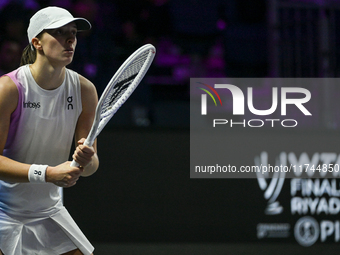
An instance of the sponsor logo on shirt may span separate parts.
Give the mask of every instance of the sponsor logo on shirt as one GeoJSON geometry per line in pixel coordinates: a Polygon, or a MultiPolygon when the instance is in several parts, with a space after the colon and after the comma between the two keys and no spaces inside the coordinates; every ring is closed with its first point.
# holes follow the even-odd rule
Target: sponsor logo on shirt
{"type": "Polygon", "coordinates": [[[67,106],[67,110],[73,110],[73,106],[72,101],[73,103],[73,97],[71,96],[70,95],[67,99],[67,104],[68,102],[67,106]]]}
{"type": "Polygon", "coordinates": [[[40,102],[33,102],[29,101],[27,102],[23,102],[23,106],[24,108],[39,109],[41,107],[40,102]]]}

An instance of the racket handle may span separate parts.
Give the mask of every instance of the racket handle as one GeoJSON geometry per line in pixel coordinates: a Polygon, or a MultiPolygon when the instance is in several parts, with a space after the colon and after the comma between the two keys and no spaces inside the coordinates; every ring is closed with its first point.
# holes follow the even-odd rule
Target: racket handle
{"type": "Polygon", "coordinates": [[[93,144],[93,140],[92,143],[89,139],[85,139],[84,144],[85,145],[91,147],[93,144]]]}
{"type": "Polygon", "coordinates": [[[80,165],[74,160],[73,160],[70,165],[72,167],[77,167],[80,165]]]}

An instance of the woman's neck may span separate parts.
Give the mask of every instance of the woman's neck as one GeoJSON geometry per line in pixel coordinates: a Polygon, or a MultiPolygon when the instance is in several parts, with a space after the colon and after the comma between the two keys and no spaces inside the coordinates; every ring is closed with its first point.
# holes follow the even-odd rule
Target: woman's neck
{"type": "Polygon", "coordinates": [[[33,77],[38,85],[42,88],[48,90],[52,90],[58,88],[63,83],[65,76],[65,67],[55,67],[51,65],[45,63],[45,64],[40,63],[36,61],[36,62],[29,66],[33,77]]]}

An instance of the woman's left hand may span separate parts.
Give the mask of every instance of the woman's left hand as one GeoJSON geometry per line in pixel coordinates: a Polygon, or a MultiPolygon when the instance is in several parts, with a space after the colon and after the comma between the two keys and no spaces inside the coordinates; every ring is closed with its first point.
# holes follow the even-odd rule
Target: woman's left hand
{"type": "Polygon", "coordinates": [[[84,168],[89,164],[91,163],[92,159],[95,154],[95,151],[93,147],[91,147],[84,145],[85,139],[86,138],[83,138],[78,141],[78,145],[74,152],[73,156],[72,157],[80,166],[84,168]]]}

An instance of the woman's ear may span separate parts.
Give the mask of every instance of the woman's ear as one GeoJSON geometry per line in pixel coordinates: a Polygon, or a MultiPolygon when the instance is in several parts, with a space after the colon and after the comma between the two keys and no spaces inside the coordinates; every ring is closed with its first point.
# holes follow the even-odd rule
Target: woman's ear
{"type": "Polygon", "coordinates": [[[33,47],[37,50],[41,50],[42,48],[41,44],[39,39],[35,37],[35,38],[32,39],[32,43],[33,47]]]}

